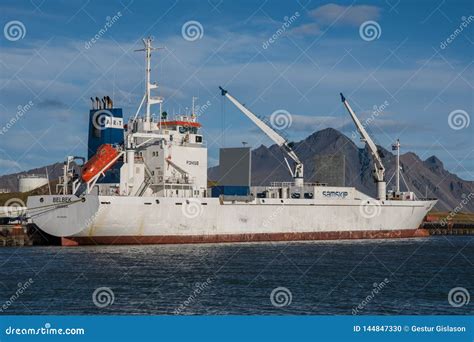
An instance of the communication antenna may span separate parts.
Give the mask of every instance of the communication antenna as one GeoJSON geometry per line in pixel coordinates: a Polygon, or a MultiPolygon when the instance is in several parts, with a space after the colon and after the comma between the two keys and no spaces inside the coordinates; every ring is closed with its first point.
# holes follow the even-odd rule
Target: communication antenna
{"type": "Polygon", "coordinates": [[[196,116],[195,113],[195,100],[196,100],[199,98],[194,96],[192,98],[192,109],[191,113],[193,118],[196,116]]]}
{"type": "Polygon", "coordinates": [[[393,144],[392,145],[392,151],[396,151],[396,192],[399,193],[400,191],[400,142],[398,138],[397,141],[393,144]]]}
{"type": "Polygon", "coordinates": [[[45,167],[45,169],[48,185],[49,195],[53,194],[51,192],[51,186],[50,182],[49,175],[47,167],[45,167]]]}

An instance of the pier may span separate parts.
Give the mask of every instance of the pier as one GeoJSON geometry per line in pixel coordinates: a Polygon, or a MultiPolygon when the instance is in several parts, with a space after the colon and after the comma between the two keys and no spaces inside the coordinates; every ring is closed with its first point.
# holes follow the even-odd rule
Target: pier
{"type": "Polygon", "coordinates": [[[33,241],[28,233],[28,229],[27,229],[26,225],[18,224],[8,224],[6,225],[0,225],[0,246],[6,247],[7,246],[33,246],[33,241]]]}
{"type": "Polygon", "coordinates": [[[440,222],[424,222],[422,226],[423,229],[427,229],[431,235],[474,235],[474,223],[458,223],[444,224],[440,222]]]}
{"type": "Polygon", "coordinates": [[[447,218],[450,217],[449,213],[436,212],[438,213],[432,213],[427,216],[422,224],[421,228],[429,230],[430,235],[474,235],[474,214],[470,213],[460,213],[456,214],[453,218],[448,220],[447,218]]]}

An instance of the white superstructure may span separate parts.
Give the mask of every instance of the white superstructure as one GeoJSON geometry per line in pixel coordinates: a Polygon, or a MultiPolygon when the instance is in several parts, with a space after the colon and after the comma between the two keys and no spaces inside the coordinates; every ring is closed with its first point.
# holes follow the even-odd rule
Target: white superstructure
{"type": "Polygon", "coordinates": [[[372,198],[351,187],[330,187],[304,182],[302,163],[287,141],[221,87],[222,94],[229,100],[286,152],[294,165],[285,160],[294,181],[274,183],[266,187],[251,187],[249,196],[227,196],[211,197],[207,182],[207,150],[205,141],[200,131],[201,126],[194,111],[194,97],[192,112],[170,118],[162,111],[163,99],[150,93],[159,86],[150,81],[151,39],[145,39],[143,48],[146,58],[146,85],[145,94],[135,116],[125,125],[123,145],[117,146],[101,146],[96,155],[85,164],[79,178],[69,166],[74,157],[68,157],[64,174],[59,185],[60,195],[28,197],[29,218],[44,232],[62,238],[62,244],[164,243],[291,240],[319,239],[400,237],[414,236],[424,232],[417,230],[423,218],[437,201],[431,200],[416,200],[412,192],[407,196],[396,196],[400,191],[386,193],[385,170],[376,147],[346,100],[341,98],[374,158],[374,178],[377,184],[378,198],[372,198]],[[99,181],[113,165],[119,165],[120,181],[116,183],[103,183],[99,181]],[[152,114],[153,105],[159,105],[159,115],[152,114]],[[144,114],[140,115],[143,106],[144,114]]]}

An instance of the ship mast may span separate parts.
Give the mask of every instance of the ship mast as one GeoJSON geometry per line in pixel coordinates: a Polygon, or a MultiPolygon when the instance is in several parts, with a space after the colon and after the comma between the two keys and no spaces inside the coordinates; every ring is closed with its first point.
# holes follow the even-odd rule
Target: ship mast
{"type": "Polygon", "coordinates": [[[146,113],[145,111],[145,122],[151,123],[151,113],[150,109],[151,105],[156,104],[160,104],[160,123],[161,121],[161,105],[163,101],[163,97],[155,97],[151,96],[151,90],[159,88],[155,82],[151,83],[151,51],[160,49],[162,48],[156,48],[152,46],[153,39],[150,37],[147,38],[142,40],[144,44],[144,48],[136,50],[134,51],[145,51],[146,72],[145,89],[146,113]]]}

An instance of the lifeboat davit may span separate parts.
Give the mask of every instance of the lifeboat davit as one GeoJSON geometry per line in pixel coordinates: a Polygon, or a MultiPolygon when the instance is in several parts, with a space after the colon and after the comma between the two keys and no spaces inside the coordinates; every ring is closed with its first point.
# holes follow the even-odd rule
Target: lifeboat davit
{"type": "Polygon", "coordinates": [[[103,144],[98,148],[96,153],[82,168],[81,172],[83,181],[86,182],[90,181],[92,178],[101,172],[107,171],[114,163],[110,164],[117,156],[119,153],[112,145],[108,144],[103,144]],[[109,163],[110,165],[106,167],[109,163]]]}

